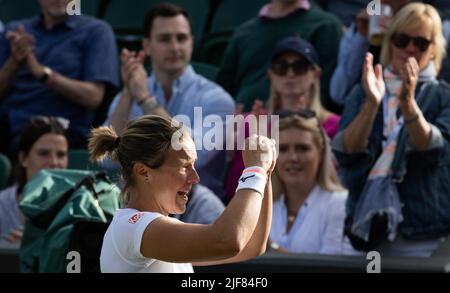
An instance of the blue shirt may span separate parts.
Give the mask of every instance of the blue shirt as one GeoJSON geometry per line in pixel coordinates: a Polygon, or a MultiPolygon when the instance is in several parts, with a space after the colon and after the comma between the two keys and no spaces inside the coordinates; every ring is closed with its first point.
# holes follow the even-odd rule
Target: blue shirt
{"type": "MultiPolygon", "coordinates": [[[[183,115],[190,119],[194,137],[202,134],[199,140],[193,139],[200,142],[212,127],[203,127],[203,122],[195,123],[194,114],[194,108],[197,107],[201,108],[203,117],[214,114],[219,116],[223,124],[225,135],[225,127],[226,115],[233,115],[235,108],[234,102],[230,95],[222,88],[213,82],[195,73],[192,66],[188,66],[183,74],[176,80],[172,83],[172,96],[168,103],[165,97],[162,84],[156,80],[153,74],[148,77],[148,88],[151,94],[155,95],[158,103],[162,107],[172,116],[183,115]]],[[[217,150],[206,150],[204,146],[199,149],[197,144],[198,155],[198,159],[196,163],[196,167],[201,179],[201,183],[209,188],[217,195],[222,198],[224,194],[222,180],[225,164],[226,155],[225,151],[217,150]]],[[[144,114],[141,108],[134,102],[129,118],[130,120],[134,119],[144,114]]],[[[119,101],[121,94],[120,92],[114,99],[110,107],[107,120],[104,124],[109,125],[109,120],[119,101]]]]}
{"type": "MultiPolygon", "coordinates": [[[[6,31],[11,30],[17,31],[19,24],[23,24],[27,32],[33,34],[36,40],[34,52],[39,62],[66,77],[82,81],[97,82],[102,82],[115,87],[119,86],[119,69],[117,49],[113,33],[109,25],[104,22],[88,16],[70,16],[61,24],[50,30],[46,30],[41,15],[26,20],[16,21],[8,24],[4,33],[0,35],[0,67],[4,64],[10,55],[10,46],[5,37],[6,31]]],[[[87,136],[94,118],[94,112],[87,110],[83,107],[68,100],[44,84],[38,81],[24,64],[18,71],[10,92],[2,101],[0,108],[0,117],[8,117],[12,135],[17,135],[28,122],[31,116],[37,115],[60,116],[70,120],[72,130],[83,137],[87,136]]]]}
{"type": "Polygon", "coordinates": [[[18,203],[16,198],[17,194],[17,186],[15,185],[4,190],[0,191],[0,241],[5,237],[9,235],[13,230],[20,229],[21,225],[20,217],[20,213],[18,203]]]}
{"type": "Polygon", "coordinates": [[[341,38],[338,59],[338,63],[330,82],[330,95],[333,101],[339,105],[344,105],[344,102],[351,89],[360,81],[362,72],[362,67],[364,63],[366,53],[369,47],[369,43],[367,39],[357,31],[355,23],[353,23],[341,38]]]}

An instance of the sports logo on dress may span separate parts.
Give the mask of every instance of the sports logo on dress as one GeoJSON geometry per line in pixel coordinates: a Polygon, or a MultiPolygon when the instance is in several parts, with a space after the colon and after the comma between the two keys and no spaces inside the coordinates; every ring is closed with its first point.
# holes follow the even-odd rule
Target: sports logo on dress
{"type": "Polygon", "coordinates": [[[143,213],[138,213],[134,214],[129,220],[128,219],[129,223],[134,224],[143,216],[143,213]]]}

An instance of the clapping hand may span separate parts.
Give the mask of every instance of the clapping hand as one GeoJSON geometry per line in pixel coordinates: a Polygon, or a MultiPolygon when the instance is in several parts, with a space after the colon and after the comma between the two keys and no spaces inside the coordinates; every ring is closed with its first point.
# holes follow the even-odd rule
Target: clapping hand
{"type": "Polygon", "coordinates": [[[402,85],[400,93],[398,98],[400,102],[411,102],[411,99],[414,99],[420,69],[418,63],[414,57],[410,57],[404,65],[400,70],[400,76],[402,80],[402,85]]]}
{"type": "Polygon", "coordinates": [[[121,75],[125,86],[128,90],[132,98],[137,102],[149,96],[147,85],[147,73],[144,67],[145,54],[142,50],[138,53],[124,49],[123,48],[121,55],[121,75]]]}
{"type": "Polygon", "coordinates": [[[34,48],[35,40],[34,36],[25,32],[25,27],[21,24],[17,31],[8,31],[6,34],[6,38],[9,42],[11,49],[11,55],[14,61],[20,64],[26,61],[29,54],[33,52],[34,48]]]}
{"type": "Polygon", "coordinates": [[[365,59],[363,70],[363,76],[362,80],[365,92],[368,99],[371,102],[375,105],[378,106],[382,100],[384,96],[386,91],[386,87],[383,78],[382,70],[382,66],[378,63],[374,68],[373,63],[373,56],[371,53],[367,53],[365,59]]]}
{"type": "Polygon", "coordinates": [[[23,235],[23,230],[21,229],[15,229],[11,231],[3,238],[6,240],[6,241],[12,244],[16,244],[21,242],[23,235]]]}

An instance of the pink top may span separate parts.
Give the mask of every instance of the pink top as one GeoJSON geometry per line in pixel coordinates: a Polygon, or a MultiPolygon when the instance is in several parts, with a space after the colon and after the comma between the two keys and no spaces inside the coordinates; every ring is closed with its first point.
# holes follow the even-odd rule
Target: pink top
{"type": "Polygon", "coordinates": [[[323,122],[322,126],[329,137],[331,141],[335,135],[336,135],[339,130],[339,128],[340,116],[335,114],[331,114],[329,118],[323,122]]]}
{"type": "MultiPolygon", "coordinates": [[[[233,196],[235,192],[239,178],[245,168],[242,157],[242,151],[237,150],[239,151],[235,151],[234,156],[231,162],[230,161],[228,172],[225,183],[225,197],[228,203],[233,196]]],[[[331,140],[335,136],[339,129],[340,116],[333,114],[321,125],[331,140]]],[[[246,132],[246,138],[248,135],[247,130],[246,132]]]]}

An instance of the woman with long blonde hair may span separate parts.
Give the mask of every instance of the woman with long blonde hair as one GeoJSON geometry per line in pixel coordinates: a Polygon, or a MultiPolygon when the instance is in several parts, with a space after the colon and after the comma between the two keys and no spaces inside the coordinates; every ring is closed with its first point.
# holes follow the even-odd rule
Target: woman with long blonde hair
{"type": "Polygon", "coordinates": [[[284,252],[309,253],[340,254],[344,253],[344,237],[343,233],[347,192],[340,183],[333,161],[328,139],[314,112],[310,111],[293,112],[289,111],[279,112],[279,154],[273,180],[274,190],[273,222],[270,235],[271,247],[284,252]]]}
{"type": "MultiPolygon", "coordinates": [[[[257,99],[253,106],[252,112],[248,113],[257,117],[262,114],[267,114],[272,115],[281,110],[301,111],[306,109],[311,110],[318,114],[319,120],[327,135],[331,138],[337,133],[339,124],[340,117],[328,111],[322,107],[320,100],[320,82],[321,70],[319,63],[318,55],[314,47],[308,42],[296,36],[283,39],[277,45],[271,57],[271,65],[267,73],[269,77],[271,86],[271,90],[269,98],[267,102],[267,109],[263,109],[263,103],[257,99]]],[[[226,193],[228,200],[234,193],[236,180],[243,169],[243,165],[240,152],[238,150],[234,155],[232,162],[231,162],[225,184],[226,193]]]]}
{"type": "Polygon", "coordinates": [[[384,37],[380,64],[374,66],[372,54],[367,54],[364,65],[362,82],[353,89],[347,100],[341,123],[341,131],[336,135],[333,146],[349,195],[345,230],[355,248],[361,250],[378,250],[382,255],[401,256],[429,256],[440,246],[440,237],[446,237],[450,232],[450,137],[450,87],[437,79],[446,46],[439,14],[433,6],[421,3],[410,3],[396,13],[389,26],[384,37]]]}

